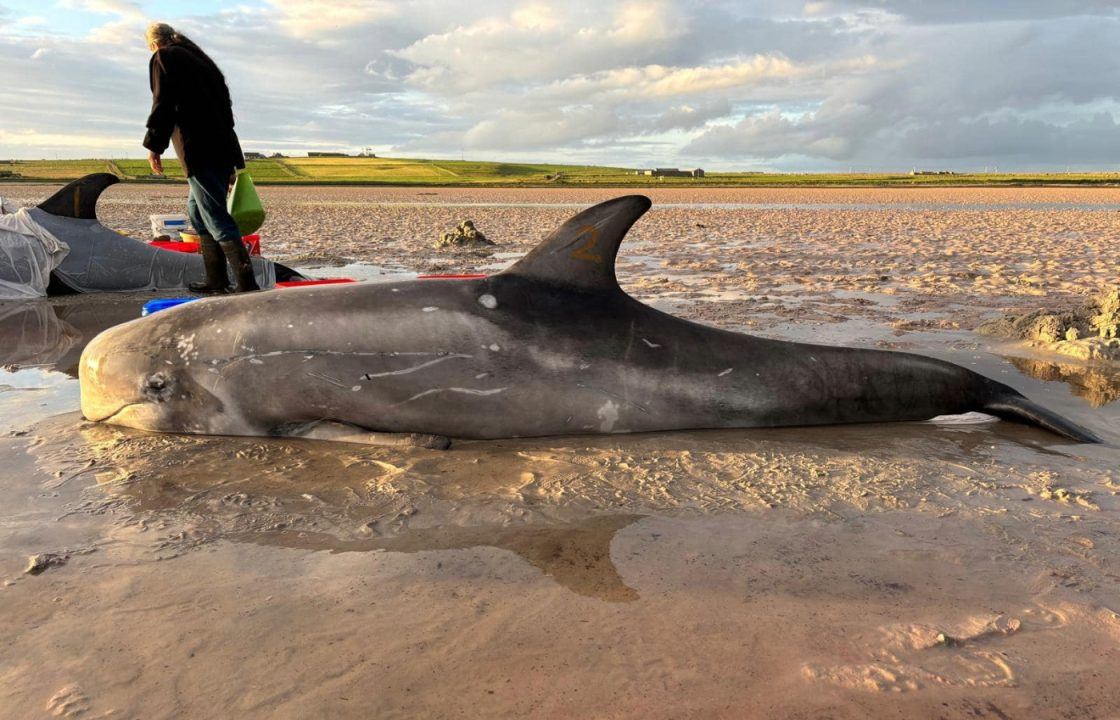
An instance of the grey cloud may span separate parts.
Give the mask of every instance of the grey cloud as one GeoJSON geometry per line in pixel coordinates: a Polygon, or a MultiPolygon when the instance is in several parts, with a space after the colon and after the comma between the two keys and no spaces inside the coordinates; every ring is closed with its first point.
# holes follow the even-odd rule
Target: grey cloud
{"type": "Polygon", "coordinates": [[[900,139],[899,150],[913,157],[954,161],[969,160],[980,162],[1015,161],[1024,165],[1120,163],[1120,146],[1116,142],[1120,127],[1111,114],[1100,112],[1090,117],[1063,125],[1027,118],[1013,117],[970,121],[952,120],[939,122],[927,128],[909,131],[900,139]]]}
{"type": "MultiPolygon", "coordinates": [[[[1072,18],[1035,25],[990,26],[966,25],[950,28],[910,28],[879,46],[882,56],[899,60],[884,70],[834,82],[813,110],[801,114],[757,113],[737,123],[711,128],[695,138],[683,149],[684,154],[716,159],[770,161],[799,155],[834,164],[855,163],[897,169],[928,158],[946,158],[975,163],[1003,158],[1005,162],[1063,164],[1091,157],[1090,143],[1110,143],[1102,118],[1064,124],[1046,123],[1032,116],[1050,107],[1085,119],[1093,104],[1117,102],[1120,62],[1104,50],[1117,30],[1117,20],[1072,18]]],[[[1107,151],[1098,156],[1106,163],[1107,151]]]]}
{"type": "Polygon", "coordinates": [[[502,111],[470,128],[462,136],[464,147],[475,149],[510,149],[519,150],[560,147],[568,145],[581,145],[593,139],[618,131],[621,127],[620,119],[613,109],[586,107],[548,112],[528,113],[512,110],[502,111]]]}
{"type": "Polygon", "coordinates": [[[711,158],[775,158],[791,155],[802,155],[830,160],[846,160],[852,157],[855,141],[849,136],[831,131],[827,120],[804,121],[783,117],[777,110],[750,116],[732,126],[721,126],[711,129],[684,148],[684,155],[711,158]]]}
{"type": "Polygon", "coordinates": [[[720,98],[698,106],[683,105],[667,108],[652,124],[651,129],[658,132],[662,132],[670,130],[691,130],[701,127],[711,120],[728,116],[732,111],[731,103],[725,98],[720,98]]]}
{"type": "Polygon", "coordinates": [[[365,67],[366,74],[383,80],[394,85],[399,89],[399,83],[406,79],[409,75],[417,70],[417,66],[413,63],[391,55],[387,53],[382,53],[367,63],[365,67]]]}
{"type": "Polygon", "coordinates": [[[954,24],[1016,20],[1032,20],[1052,18],[1087,16],[1116,16],[1120,11],[1114,0],[878,0],[838,0],[835,4],[842,7],[882,10],[903,16],[915,22],[954,24]]]}

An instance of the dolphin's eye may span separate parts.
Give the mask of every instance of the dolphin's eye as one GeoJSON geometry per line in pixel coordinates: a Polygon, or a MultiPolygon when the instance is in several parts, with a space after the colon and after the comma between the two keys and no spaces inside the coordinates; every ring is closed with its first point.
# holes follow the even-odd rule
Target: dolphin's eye
{"type": "Polygon", "coordinates": [[[142,381],[140,391],[147,398],[159,402],[166,401],[172,394],[174,382],[172,377],[162,372],[156,372],[146,378],[142,381]]]}

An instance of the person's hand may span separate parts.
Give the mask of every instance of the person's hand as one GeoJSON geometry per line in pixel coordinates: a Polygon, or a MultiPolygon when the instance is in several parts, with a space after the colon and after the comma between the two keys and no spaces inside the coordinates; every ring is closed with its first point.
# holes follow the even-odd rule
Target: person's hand
{"type": "Polygon", "coordinates": [[[161,156],[153,151],[149,153],[148,161],[153,174],[160,175],[164,174],[162,163],[161,156]]]}

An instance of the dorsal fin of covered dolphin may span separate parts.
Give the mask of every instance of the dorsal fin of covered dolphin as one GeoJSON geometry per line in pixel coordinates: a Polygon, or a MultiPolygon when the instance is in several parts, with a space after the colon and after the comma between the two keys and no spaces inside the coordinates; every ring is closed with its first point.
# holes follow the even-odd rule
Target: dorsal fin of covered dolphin
{"type": "Polygon", "coordinates": [[[109,173],[94,173],[73,181],[37,206],[41,210],[55,216],[79,219],[96,219],[95,208],[101,193],[110,186],[121,181],[118,177],[109,173]]]}
{"type": "Polygon", "coordinates": [[[630,227],[651,207],[650,198],[639,195],[631,195],[617,198],[601,203],[579,213],[560,226],[526,256],[502,273],[563,285],[585,291],[619,291],[615,273],[615,260],[619,246],[630,227]]]}

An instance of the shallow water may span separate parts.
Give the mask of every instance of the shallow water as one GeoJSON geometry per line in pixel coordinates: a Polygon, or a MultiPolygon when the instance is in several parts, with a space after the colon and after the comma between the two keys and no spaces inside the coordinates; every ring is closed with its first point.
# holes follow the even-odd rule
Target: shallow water
{"type": "MultiPolygon", "coordinates": [[[[79,417],[75,368],[81,348],[99,329],[136,317],[147,296],[89,296],[0,307],[0,615],[0,717],[541,717],[1107,717],[1120,703],[1120,567],[1120,465],[1120,377],[1109,368],[1040,357],[957,330],[932,330],[920,322],[955,309],[881,292],[808,290],[795,283],[761,292],[678,284],[702,272],[667,273],[638,256],[640,272],[668,275],[664,284],[633,284],[646,301],[675,312],[785,339],[901,349],[942,357],[1001,380],[1108,439],[1103,446],[1073,445],[1040,430],[1004,422],[980,421],[461,442],[445,453],[275,439],[158,435],[87,423],[79,417]],[[29,555],[55,553],[61,562],[36,575],[24,573],[29,555]],[[913,322],[901,330],[883,318],[913,322]]],[[[316,269],[315,274],[385,279],[407,268],[386,263],[316,269]]]]}

